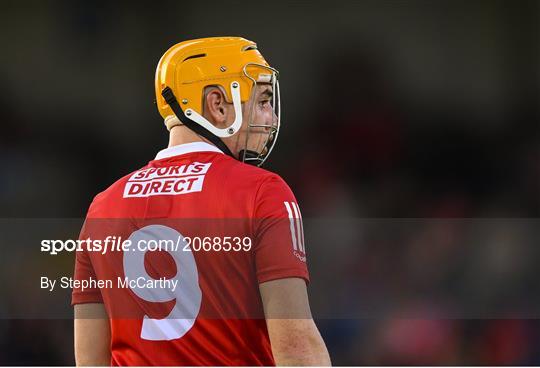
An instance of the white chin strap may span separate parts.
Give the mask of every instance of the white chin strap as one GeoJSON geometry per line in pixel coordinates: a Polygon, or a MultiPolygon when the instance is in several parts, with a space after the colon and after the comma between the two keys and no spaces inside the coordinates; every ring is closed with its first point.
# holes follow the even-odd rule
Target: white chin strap
{"type": "MultiPolygon", "coordinates": [[[[190,108],[186,109],[184,113],[187,118],[202,126],[216,136],[223,138],[232,136],[239,131],[242,125],[242,112],[240,92],[240,84],[234,80],[230,85],[235,115],[235,120],[230,126],[222,129],[216,127],[206,119],[198,113],[190,108]]],[[[169,131],[173,127],[181,124],[177,117],[172,115],[166,117],[165,124],[169,131]]]]}

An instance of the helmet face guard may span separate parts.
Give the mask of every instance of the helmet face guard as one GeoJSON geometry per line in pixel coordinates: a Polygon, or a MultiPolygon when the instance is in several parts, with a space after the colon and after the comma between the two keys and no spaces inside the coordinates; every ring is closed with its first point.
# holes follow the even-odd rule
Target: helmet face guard
{"type": "Polygon", "coordinates": [[[278,82],[279,72],[275,69],[264,65],[253,63],[249,63],[244,66],[243,70],[244,76],[251,80],[253,84],[250,100],[246,107],[247,115],[247,128],[243,144],[243,148],[239,152],[239,160],[245,163],[258,166],[262,166],[272,151],[277,141],[280,128],[281,115],[279,81],[278,82]],[[256,112],[258,101],[259,86],[266,86],[271,87],[270,105],[272,110],[272,117],[270,122],[259,122],[256,112]],[[255,69],[259,71],[258,76],[251,72],[255,69]],[[260,136],[261,138],[257,140],[255,136],[260,136]],[[264,72],[260,72],[261,68],[264,72]]]}

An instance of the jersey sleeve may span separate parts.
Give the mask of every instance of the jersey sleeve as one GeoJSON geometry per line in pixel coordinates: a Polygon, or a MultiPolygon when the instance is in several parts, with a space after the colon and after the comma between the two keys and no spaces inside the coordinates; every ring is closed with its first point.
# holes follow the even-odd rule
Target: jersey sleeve
{"type": "Polygon", "coordinates": [[[303,226],[300,209],[292,192],[286,183],[278,175],[273,175],[263,181],[258,190],[254,206],[255,260],[257,278],[259,283],[279,279],[293,277],[299,277],[309,283],[309,276],[306,261],[306,253],[304,241],[303,226]]]}
{"type": "MultiPolygon", "coordinates": [[[[96,280],[97,278],[87,250],[84,246],[82,251],[77,251],[76,254],[74,275],[73,279],[80,281],[93,279],[96,280]]],[[[98,288],[92,287],[85,287],[84,289],[80,287],[74,287],[72,293],[72,298],[71,305],[90,303],[103,303],[101,292],[98,288]]],[[[88,237],[92,238],[89,232],[87,224],[88,224],[88,218],[81,231],[79,238],[81,240],[87,239],[88,237]]]]}

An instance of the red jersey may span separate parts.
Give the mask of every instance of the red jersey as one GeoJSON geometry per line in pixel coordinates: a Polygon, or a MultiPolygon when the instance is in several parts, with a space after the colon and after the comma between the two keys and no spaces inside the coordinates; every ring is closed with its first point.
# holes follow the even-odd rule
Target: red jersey
{"type": "Polygon", "coordinates": [[[103,303],[110,318],[112,365],[198,365],[213,366],[236,365],[274,365],[259,289],[259,283],[282,278],[297,277],[309,280],[306,264],[304,241],[300,210],[291,190],[278,175],[233,159],[207,143],[195,142],[164,149],[146,166],[126,176],[95,197],[90,207],[80,238],[101,242],[101,248],[84,246],[77,254],[74,280],[81,282],[73,289],[72,304],[89,303],[103,303]]]}

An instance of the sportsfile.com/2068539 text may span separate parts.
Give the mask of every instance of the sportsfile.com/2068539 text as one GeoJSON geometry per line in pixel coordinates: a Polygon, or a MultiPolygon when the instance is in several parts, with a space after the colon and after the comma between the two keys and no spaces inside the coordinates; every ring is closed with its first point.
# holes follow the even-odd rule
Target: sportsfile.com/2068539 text
{"type": "Polygon", "coordinates": [[[61,240],[45,239],[41,241],[41,251],[52,255],[56,255],[62,252],[86,251],[104,254],[108,252],[121,252],[138,251],[142,252],[151,251],[160,251],[175,252],[179,251],[190,252],[197,252],[201,251],[208,252],[231,252],[250,251],[252,246],[252,241],[250,237],[246,236],[198,237],[187,237],[179,236],[176,240],[170,239],[138,239],[135,243],[130,239],[124,239],[120,236],[108,236],[103,239],[73,239],[61,240]]]}

